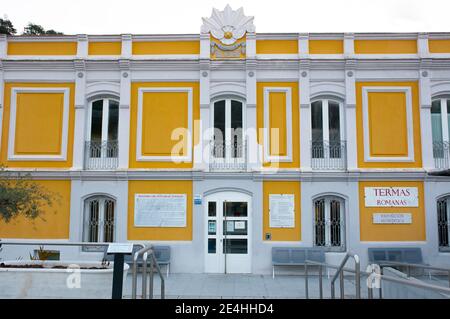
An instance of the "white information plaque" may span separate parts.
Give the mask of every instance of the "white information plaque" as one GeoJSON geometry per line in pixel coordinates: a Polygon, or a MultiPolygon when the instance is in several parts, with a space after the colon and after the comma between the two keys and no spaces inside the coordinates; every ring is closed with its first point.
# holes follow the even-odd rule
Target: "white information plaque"
{"type": "Polygon", "coordinates": [[[295,194],[269,194],[269,228],[295,228],[295,194]]]}
{"type": "Polygon", "coordinates": [[[134,225],[137,227],[186,227],[186,204],[187,198],[186,194],[135,194],[134,225]]]}
{"type": "Polygon", "coordinates": [[[412,222],[412,214],[410,213],[374,213],[373,216],[373,223],[376,224],[411,224],[412,222]]]}
{"type": "Polygon", "coordinates": [[[418,187],[365,187],[365,206],[368,207],[419,207],[418,191],[418,187]]]}
{"type": "Polygon", "coordinates": [[[112,243],[108,245],[107,254],[120,253],[127,254],[131,254],[133,250],[133,244],[131,243],[112,243]]]}

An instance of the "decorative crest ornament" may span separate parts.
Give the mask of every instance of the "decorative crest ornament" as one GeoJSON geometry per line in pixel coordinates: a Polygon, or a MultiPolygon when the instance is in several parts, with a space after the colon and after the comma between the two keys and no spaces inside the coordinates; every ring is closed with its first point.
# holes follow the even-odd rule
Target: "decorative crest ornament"
{"type": "Polygon", "coordinates": [[[203,22],[201,29],[201,33],[211,33],[211,35],[225,45],[231,45],[244,36],[248,32],[255,32],[255,27],[253,23],[254,17],[252,16],[249,17],[245,16],[242,7],[235,11],[227,4],[223,11],[213,9],[210,18],[202,18],[203,22]]]}

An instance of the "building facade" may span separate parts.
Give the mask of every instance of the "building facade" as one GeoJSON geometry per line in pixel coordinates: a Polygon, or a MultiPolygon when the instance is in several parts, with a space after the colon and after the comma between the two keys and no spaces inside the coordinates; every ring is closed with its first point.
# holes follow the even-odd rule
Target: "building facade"
{"type": "MultiPolygon", "coordinates": [[[[30,173],[31,179],[60,194],[61,200],[47,208],[44,217],[31,221],[21,218],[0,226],[0,238],[18,240],[140,242],[169,245],[172,253],[171,272],[266,273],[271,271],[271,247],[317,247],[325,249],[327,262],[337,263],[348,250],[360,254],[363,265],[368,263],[367,249],[371,247],[421,247],[426,263],[449,264],[450,178],[428,174],[449,168],[450,104],[450,33],[316,34],[306,33],[256,34],[252,18],[227,6],[223,11],[214,10],[210,18],[204,18],[200,34],[148,35],[4,36],[0,38],[0,160],[9,170],[30,173]]],[[[59,248],[63,259],[98,258],[103,254],[95,249],[59,248]]],[[[4,247],[2,259],[28,257],[31,247],[4,247]]]]}

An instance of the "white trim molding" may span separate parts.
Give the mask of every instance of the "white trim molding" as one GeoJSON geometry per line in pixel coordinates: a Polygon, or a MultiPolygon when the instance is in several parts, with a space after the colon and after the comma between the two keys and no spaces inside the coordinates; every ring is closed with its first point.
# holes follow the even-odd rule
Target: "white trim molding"
{"type": "Polygon", "coordinates": [[[363,109],[364,145],[364,158],[365,162],[414,162],[414,140],[413,121],[412,96],[411,87],[397,87],[395,86],[391,87],[387,86],[385,87],[380,86],[380,87],[362,87],[363,109]],[[382,93],[398,92],[405,93],[406,105],[406,114],[408,141],[408,156],[404,157],[375,157],[370,155],[370,141],[369,130],[370,132],[369,123],[369,114],[368,95],[372,92],[384,92],[382,93]]]}
{"type": "Polygon", "coordinates": [[[138,103],[137,126],[136,156],[136,161],[158,161],[167,162],[171,161],[178,162],[188,162],[192,161],[193,129],[192,131],[193,113],[193,89],[190,87],[142,87],[138,89],[138,103]],[[187,155],[183,156],[146,156],[142,154],[142,132],[143,110],[143,97],[144,93],[150,93],[153,92],[175,92],[188,93],[188,130],[187,155]]]}
{"type": "Polygon", "coordinates": [[[264,162],[292,162],[292,151],[293,147],[292,142],[292,91],[290,87],[264,87],[264,162]],[[286,156],[271,156],[269,148],[270,148],[270,110],[269,95],[273,92],[281,92],[286,94],[286,144],[287,152],[286,156]]]}
{"type": "Polygon", "coordinates": [[[11,102],[10,109],[11,111],[10,118],[8,148],[8,161],[63,161],[67,160],[68,137],[69,117],[69,110],[70,88],[57,88],[59,87],[51,88],[23,87],[14,87],[11,91],[11,102]],[[16,124],[17,102],[17,93],[63,93],[64,97],[62,127],[61,134],[61,153],[57,155],[15,155],[15,140],[16,124]]]}

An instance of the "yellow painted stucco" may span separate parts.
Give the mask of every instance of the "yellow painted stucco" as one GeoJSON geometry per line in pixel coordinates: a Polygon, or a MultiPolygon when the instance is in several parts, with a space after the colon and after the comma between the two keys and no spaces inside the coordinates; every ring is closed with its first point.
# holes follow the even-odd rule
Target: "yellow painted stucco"
{"type": "Polygon", "coordinates": [[[309,53],[312,54],[342,54],[344,53],[344,49],[343,40],[309,40],[309,53]]]}
{"type": "Polygon", "coordinates": [[[8,42],[8,47],[7,51],[8,55],[77,55],[77,42],[44,42],[42,41],[38,42],[34,41],[32,42],[8,42]]]}
{"type": "MultiPolygon", "coordinates": [[[[5,89],[4,106],[0,162],[9,167],[38,168],[69,168],[72,166],[74,130],[74,83],[5,83],[5,89]],[[70,89],[67,158],[65,161],[39,161],[35,160],[31,161],[7,161],[10,114],[11,92],[13,87],[54,88],[66,88],[70,89]]],[[[19,93],[16,117],[16,129],[15,154],[20,155],[56,155],[60,153],[62,135],[61,135],[63,107],[63,93],[39,93],[19,93]]]]}
{"type": "Polygon", "coordinates": [[[358,165],[361,168],[417,168],[422,167],[420,124],[420,114],[418,90],[418,82],[356,82],[356,111],[357,121],[356,125],[357,133],[358,165]],[[371,86],[382,87],[393,87],[398,86],[411,88],[412,99],[414,160],[413,162],[365,162],[364,157],[364,130],[369,130],[371,145],[371,154],[375,156],[385,156],[394,157],[405,156],[405,147],[407,147],[406,114],[406,109],[404,97],[404,93],[383,92],[369,94],[369,122],[373,127],[364,127],[363,122],[362,88],[371,86]],[[395,140],[392,136],[398,136],[395,140]]]}
{"type": "MultiPolygon", "coordinates": [[[[142,155],[156,156],[166,155],[178,141],[172,141],[170,137],[172,130],[183,125],[187,128],[187,93],[168,92],[166,93],[144,93],[143,122],[143,136],[142,143],[144,154],[142,155]]],[[[192,168],[192,162],[186,163],[175,163],[171,161],[152,162],[137,161],[136,157],[138,94],[139,88],[152,87],[187,87],[192,88],[193,125],[193,148],[199,141],[199,128],[198,130],[200,112],[199,101],[199,84],[196,82],[175,82],[141,83],[137,82],[132,84],[131,89],[130,130],[130,168],[192,168]]]]}
{"type": "Polygon", "coordinates": [[[417,44],[416,40],[354,40],[354,50],[356,54],[413,54],[417,53],[417,44]]]}
{"type": "Polygon", "coordinates": [[[301,186],[300,182],[292,181],[263,181],[263,230],[262,237],[264,241],[266,240],[265,236],[266,232],[271,234],[271,241],[301,241],[301,235],[301,186]],[[295,228],[269,228],[269,194],[293,194],[295,197],[295,228]]]}
{"type": "Polygon", "coordinates": [[[431,40],[428,40],[429,49],[430,53],[450,53],[450,39],[445,39],[435,40],[429,39],[431,40]]]}
{"type": "Polygon", "coordinates": [[[423,182],[415,181],[387,181],[367,182],[359,182],[359,196],[360,218],[360,235],[361,241],[373,241],[377,242],[396,241],[426,241],[426,236],[424,198],[424,193],[423,182]],[[417,187],[419,192],[419,207],[365,207],[365,194],[364,187],[417,187]],[[373,213],[412,213],[412,224],[373,224],[373,213]]]}
{"type": "Polygon", "coordinates": [[[286,128],[287,124],[286,119],[286,92],[269,92],[269,101],[270,105],[269,114],[269,120],[270,124],[269,128],[270,132],[269,151],[270,155],[277,156],[287,156],[287,139],[286,128]],[[278,132],[277,134],[274,132],[278,132]]]}
{"type": "Polygon", "coordinates": [[[256,53],[259,54],[296,54],[299,52],[298,45],[298,40],[256,40],[256,53]]]}
{"type": "Polygon", "coordinates": [[[128,190],[128,240],[153,240],[188,241],[192,240],[192,200],[192,181],[170,181],[166,180],[162,181],[158,180],[159,181],[129,181],[128,190]],[[187,194],[187,214],[186,218],[187,226],[183,228],[165,227],[134,227],[134,208],[135,194],[187,194]]]}
{"type": "Polygon", "coordinates": [[[119,55],[121,54],[122,44],[121,42],[89,42],[88,49],[88,55],[119,55]]]}
{"type": "Polygon", "coordinates": [[[153,41],[151,42],[133,42],[132,47],[132,51],[133,55],[152,55],[175,54],[200,54],[200,41],[153,41]]]}
{"type": "MultiPolygon", "coordinates": [[[[12,219],[8,224],[0,220],[0,238],[35,239],[69,239],[70,211],[71,182],[67,180],[37,180],[35,181],[51,192],[57,194],[51,206],[44,206],[44,213],[35,219],[28,219],[22,216],[12,219]]],[[[23,256],[24,258],[29,256],[23,256]]]]}
{"type": "MultiPolygon", "coordinates": [[[[292,102],[292,154],[293,158],[292,162],[268,163],[264,163],[264,167],[293,168],[300,168],[300,163],[299,128],[299,97],[298,82],[257,82],[257,116],[258,138],[258,142],[260,145],[264,145],[264,136],[263,132],[264,124],[264,87],[287,87],[291,88],[292,102]]],[[[270,118],[270,122],[281,126],[282,122],[281,117],[282,115],[278,114],[276,117],[280,119],[273,122],[270,118]]],[[[286,126],[280,128],[279,132],[286,132],[286,126]]],[[[281,100],[279,96],[277,100],[281,100]]]]}
{"type": "Polygon", "coordinates": [[[57,155],[61,153],[62,130],[64,103],[64,93],[17,93],[15,143],[14,155],[57,155]]]}

